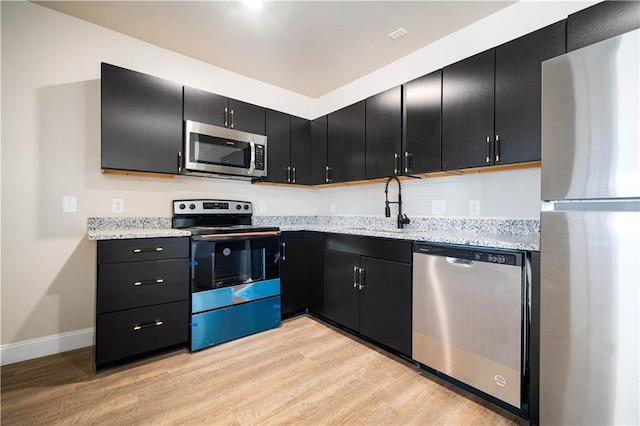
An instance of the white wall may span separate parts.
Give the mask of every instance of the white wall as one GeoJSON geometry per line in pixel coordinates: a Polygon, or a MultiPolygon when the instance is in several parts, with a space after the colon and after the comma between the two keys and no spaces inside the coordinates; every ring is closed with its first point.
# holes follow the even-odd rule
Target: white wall
{"type": "MultiPolygon", "coordinates": [[[[423,55],[414,56],[344,87],[317,101],[246,78],[53,11],[29,2],[1,2],[2,84],[1,263],[1,343],[4,348],[24,342],[92,328],[94,323],[96,244],[86,238],[86,217],[111,215],[111,197],[124,198],[126,216],[171,216],[170,201],[177,198],[198,197],[229,197],[267,204],[267,214],[311,215],[328,213],[329,204],[335,203],[339,214],[382,214],[384,196],[381,184],[342,188],[306,189],[251,185],[247,183],[188,177],[169,179],[107,175],[100,173],[100,62],[104,61],[307,118],[313,118],[444,65],[448,57],[444,54],[433,60],[423,55]],[[76,195],[78,202],[78,213],[61,213],[62,195],[76,195]],[[397,76],[392,71],[398,67],[406,71],[397,76]]],[[[537,217],[539,193],[539,170],[525,170],[433,179],[405,184],[404,197],[408,215],[428,215],[432,199],[446,199],[448,215],[465,215],[467,199],[480,199],[482,215],[509,217],[537,217]]],[[[481,24],[482,29],[447,41],[442,50],[452,43],[458,47],[455,57],[466,56],[469,34],[473,36],[472,51],[488,48],[507,35],[497,35],[481,24]]],[[[520,16],[520,32],[561,19],[566,8],[550,4],[545,18],[531,20],[520,16]]]]}

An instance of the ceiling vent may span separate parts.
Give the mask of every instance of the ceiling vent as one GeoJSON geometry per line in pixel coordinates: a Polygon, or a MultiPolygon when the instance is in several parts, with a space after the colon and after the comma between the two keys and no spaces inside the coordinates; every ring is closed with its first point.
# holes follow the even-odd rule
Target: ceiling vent
{"type": "Polygon", "coordinates": [[[393,40],[395,40],[407,34],[407,32],[405,29],[401,28],[399,28],[388,35],[388,37],[392,39],[393,40]]]}

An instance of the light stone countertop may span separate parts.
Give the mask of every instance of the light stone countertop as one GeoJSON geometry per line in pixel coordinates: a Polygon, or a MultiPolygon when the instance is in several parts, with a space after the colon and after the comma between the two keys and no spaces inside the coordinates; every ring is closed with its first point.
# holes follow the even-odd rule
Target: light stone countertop
{"type": "MultiPolygon", "coordinates": [[[[412,218],[412,223],[403,229],[395,229],[395,218],[356,216],[334,217],[302,216],[256,216],[253,223],[259,226],[278,226],[283,231],[309,231],[366,236],[414,241],[533,251],[539,251],[540,242],[539,222],[535,220],[443,218],[412,218]]],[[[191,236],[187,230],[171,229],[171,218],[88,218],[88,239],[96,240],[171,237],[191,236]]]]}

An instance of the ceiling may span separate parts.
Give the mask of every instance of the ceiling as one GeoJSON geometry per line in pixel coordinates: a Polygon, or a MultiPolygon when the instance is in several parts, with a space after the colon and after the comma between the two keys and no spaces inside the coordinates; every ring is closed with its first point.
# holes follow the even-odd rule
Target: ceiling
{"type": "Polygon", "coordinates": [[[254,79],[314,98],[320,97],[401,58],[422,47],[500,10],[514,3],[505,1],[264,1],[260,7],[252,8],[238,1],[36,1],[41,5],[254,79]],[[387,36],[399,28],[404,28],[408,33],[395,41],[387,36]]]}

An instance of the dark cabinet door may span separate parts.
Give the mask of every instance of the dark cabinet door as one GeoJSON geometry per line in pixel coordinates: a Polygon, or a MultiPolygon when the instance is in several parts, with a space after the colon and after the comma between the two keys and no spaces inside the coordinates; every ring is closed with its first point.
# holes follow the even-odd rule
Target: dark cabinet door
{"type": "Polygon", "coordinates": [[[496,48],[495,83],[495,144],[491,164],[505,164],[540,160],[541,130],[541,63],[546,60],[565,53],[565,20],[557,23],[507,43],[496,48]]]}
{"type": "Polygon", "coordinates": [[[232,99],[213,93],[185,86],[184,89],[184,119],[208,124],[218,126],[231,128],[251,133],[261,134],[265,135],[265,108],[233,99],[232,99]]]}
{"type": "Polygon", "coordinates": [[[360,263],[360,256],[352,254],[325,250],[323,253],[323,316],[355,331],[359,331],[359,305],[360,291],[353,285],[354,281],[354,267],[358,267],[360,263]]]}
{"type": "Polygon", "coordinates": [[[365,178],[365,100],[359,102],[332,113],[328,117],[328,159],[330,182],[346,182],[362,180],[365,178]]]}
{"type": "Polygon", "coordinates": [[[404,118],[405,132],[403,162],[403,174],[415,174],[441,171],[441,127],[442,105],[442,69],[434,72],[414,80],[404,85],[404,118]]]}
{"type": "Polygon", "coordinates": [[[604,1],[593,6],[570,15],[567,20],[567,51],[570,52],[594,43],[640,28],[640,2],[636,1],[604,1]]]}
{"type": "Polygon", "coordinates": [[[310,164],[310,174],[311,184],[317,185],[327,183],[328,173],[327,169],[328,163],[327,155],[328,143],[328,138],[327,117],[326,115],[311,121],[311,144],[310,149],[311,153],[310,164]]]}
{"type": "Polygon", "coordinates": [[[366,179],[371,179],[401,174],[401,146],[402,124],[402,88],[399,86],[373,96],[366,100],[366,137],[365,174],[366,179]]]}
{"type": "Polygon", "coordinates": [[[283,318],[289,317],[305,310],[307,306],[308,293],[307,286],[307,279],[308,275],[306,243],[305,232],[283,232],[280,237],[281,247],[280,267],[281,289],[281,314],[283,318]]]}
{"type": "Polygon", "coordinates": [[[182,86],[174,82],[104,63],[101,63],[101,167],[105,169],[172,174],[178,174],[179,154],[182,149],[182,86]]]}
{"type": "Polygon", "coordinates": [[[484,166],[491,162],[494,130],[494,81],[495,49],[491,49],[446,67],[443,70],[442,131],[442,170],[452,170],[484,166]]]}
{"type": "Polygon", "coordinates": [[[279,183],[290,183],[290,115],[280,112],[267,109],[266,114],[267,158],[267,181],[279,183]]]}
{"type": "Polygon", "coordinates": [[[411,357],[411,314],[412,306],[411,265],[407,264],[372,258],[362,257],[361,261],[364,277],[364,286],[360,292],[360,330],[361,334],[411,357]]]}
{"type": "Polygon", "coordinates": [[[306,232],[306,239],[307,265],[306,278],[308,281],[308,310],[312,313],[323,315],[323,264],[322,233],[316,232],[306,232]]]}
{"type": "Polygon", "coordinates": [[[265,108],[233,99],[229,99],[228,104],[231,124],[230,125],[231,128],[251,133],[265,135],[265,108]]]}
{"type": "Polygon", "coordinates": [[[229,123],[228,98],[223,96],[186,86],[184,88],[184,119],[222,127],[228,127],[229,123]]]}
{"type": "Polygon", "coordinates": [[[302,118],[291,116],[291,141],[290,154],[291,176],[292,183],[296,184],[307,185],[311,185],[310,164],[311,136],[311,121],[302,118]]]}

